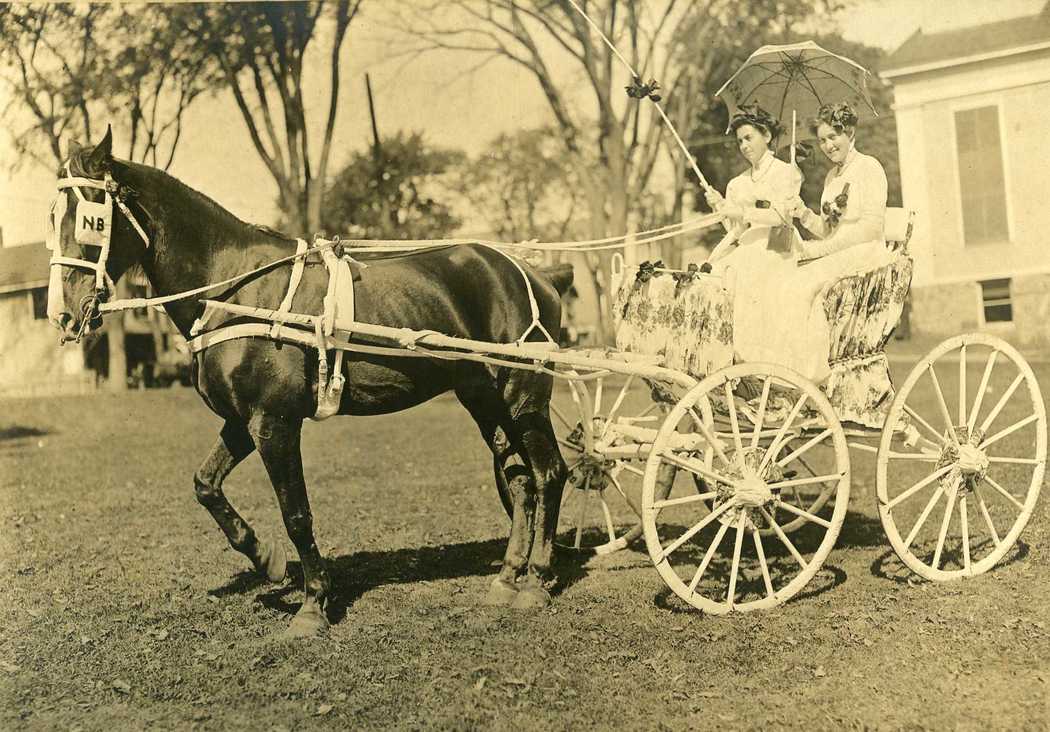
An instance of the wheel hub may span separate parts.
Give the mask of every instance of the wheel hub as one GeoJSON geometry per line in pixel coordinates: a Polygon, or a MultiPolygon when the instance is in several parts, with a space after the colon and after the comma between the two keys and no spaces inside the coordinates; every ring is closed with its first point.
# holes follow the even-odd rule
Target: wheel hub
{"type": "Polygon", "coordinates": [[[984,438],[983,432],[975,428],[971,434],[967,425],[959,425],[954,428],[958,444],[953,443],[951,435],[946,432],[944,436],[945,446],[942,451],[936,466],[938,469],[951,465],[951,469],[940,481],[946,491],[952,491],[954,486],[959,486],[956,490],[957,494],[972,493],[984,479],[988,471],[990,462],[986,453],[979,446],[984,438]]]}
{"type": "Polygon", "coordinates": [[[736,505],[722,514],[718,519],[725,524],[736,524],[739,520],[741,512],[749,512],[748,526],[754,526],[750,515],[752,509],[764,507],[771,508],[779,498],[779,489],[770,489],[769,484],[779,482],[784,477],[782,468],[773,460],[769,460],[765,466],[760,466],[766,450],[761,447],[748,447],[738,451],[730,451],[727,455],[732,469],[726,471],[726,477],[733,479],[733,485],[718,483],[713,487],[719,494],[714,503],[714,509],[731,499],[736,505]]]}

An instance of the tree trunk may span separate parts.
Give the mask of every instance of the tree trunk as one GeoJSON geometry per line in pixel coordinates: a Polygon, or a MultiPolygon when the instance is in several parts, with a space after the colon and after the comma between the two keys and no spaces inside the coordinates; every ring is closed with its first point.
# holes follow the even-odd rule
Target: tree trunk
{"type": "MultiPolygon", "coordinates": [[[[127,363],[124,320],[125,312],[119,312],[110,318],[107,324],[108,354],[108,390],[112,392],[123,392],[127,390],[127,363]]],[[[117,283],[115,295],[117,299],[123,299],[129,296],[127,282],[121,281],[117,283]]]]}

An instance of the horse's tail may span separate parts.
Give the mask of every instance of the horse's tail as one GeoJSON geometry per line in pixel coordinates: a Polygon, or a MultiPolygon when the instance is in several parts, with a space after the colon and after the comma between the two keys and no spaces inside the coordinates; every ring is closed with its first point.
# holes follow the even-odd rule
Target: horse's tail
{"type": "Polygon", "coordinates": [[[559,264],[548,265],[537,267],[536,271],[554,286],[559,295],[564,295],[569,289],[573,283],[574,275],[574,270],[571,263],[557,263],[559,264]]]}

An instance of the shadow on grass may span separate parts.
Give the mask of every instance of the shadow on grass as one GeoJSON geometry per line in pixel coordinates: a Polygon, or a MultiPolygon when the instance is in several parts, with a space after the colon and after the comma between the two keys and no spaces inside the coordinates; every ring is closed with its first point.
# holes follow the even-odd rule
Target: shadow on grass
{"type": "Polygon", "coordinates": [[[15,440],[30,437],[37,437],[49,434],[48,431],[39,429],[34,427],[28,427],[20,425],[15,425],[10,427],[0,428],[0,441],[15,440]]]}
{"type": "MultiPolygon", "coordinates": [[[[328,615],[331,622],[338,623],[345,617],[349,607],[368,591],[386,585],[395,585],[482,576],[495,576],[502,562],[506,547],[506,538],[452,544],[407,548],[385,551],[363,551],[325,559],[332,583],[328,606],[328,615]]],[[[294,615],[301,603],[288,601],[288,596],[303,587],[302,565],[297,561],[288,561],[288,578],[282,586],[266,590],[256,596],[257,601],[271,609],[294,615]]],[[[584,577],[589,572],[581,560],[556,552],[553,565],[558,581],[552,593],[557,596],[584,577]]],[[[250,570],[238,574],[225,585],[208,593],[218,597],[251,592],[266,586],[266,581],[250,570]]]]}
{"type": "MultiPolygon", "coordinates": [[[[830,564],[824,564],[816,573],[804,589],[786,600],[783,604],[789,604],[821,595],[834,589],[844,583],[848,576],[844,569],[830,564]]],[[[654,594],[654,605],[673,614],[693,614],[701,612],[677,597],[670,588],[665,588],[654,594]]],[[[758,591],[762,581],[753,579],[749,582],[742,583],[737,587],[742,591],[748,590],[747,585],[754,585],[750,590],[747,601],[751,601],[764,596],[764,591],[758,591]]]]}
{"type": "MultiPolygon", "coordinates": [[[[873,562],[870,568],[871,574],[881,579],[887,580],[900,584],[911,584],[928,581],[918,575],[903,563],[892,549],[888,549],[873,562]]],[[[1030,551],[1029,546],[1019,539],[1003,559],[998,562],[989,572],[993,572],[1025,559],[1030,551]]],[[[950,551],[943,554],[942,569],[957,569],[963,566],[961,550],[950,551]]],[[[931,557],[919,554],[920,558],[925,558],[928,563],[931,557]]],[[[975,550],[981,547],[985,542],[976,546],[975,550]]],[[[932,549],[928,554],[932,555],[932,549]]]]}

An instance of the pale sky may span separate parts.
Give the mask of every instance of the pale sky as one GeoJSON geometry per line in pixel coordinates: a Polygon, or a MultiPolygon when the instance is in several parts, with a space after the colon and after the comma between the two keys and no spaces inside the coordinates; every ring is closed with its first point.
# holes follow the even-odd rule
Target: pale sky
{"type": "MultiPolygon", "coordinates": [[[[429,143],[477,152],[495,135],[541,124],[547,120],[547,109],[533,80],[511,64],[492,64],[470,75],[471,58],[461,53],[434,54],[406,67],[402,61],[392,61],[380,28],[364,16],[354,20],[348,40],[349,63],[344,65],[340,115],[331,171],[335,171],[351,151],[365,148],[371,140],[364,90],[364,72],[370,72],[381,134],[388,135],[400,129],[423,131],[429,143]]],[[[183,137],[170,173],[212,197],[244,220],[273,224],[276,189],[249,141],[243,122],[227,92],[215,98],[199,101],[185,117],[183,137]]],[[[1046,0],[861,0],[842,16],[841,29],[848,39],[893,50],[920,26],[930,32],[1037,12],[1046,0]]],[[[6,162],[12,158],[8,137],[0,132],[0,222],[6,247],[43,239],[43,218],[54,193],[54,174],[29,162],[14,176],[8,175],[6,162]]],[[[6,91],[0,90],[0,106],[7,107],[6,91]]],[[[126,142],[115,140],[115,150],[125,150],[126,142]]]]}

